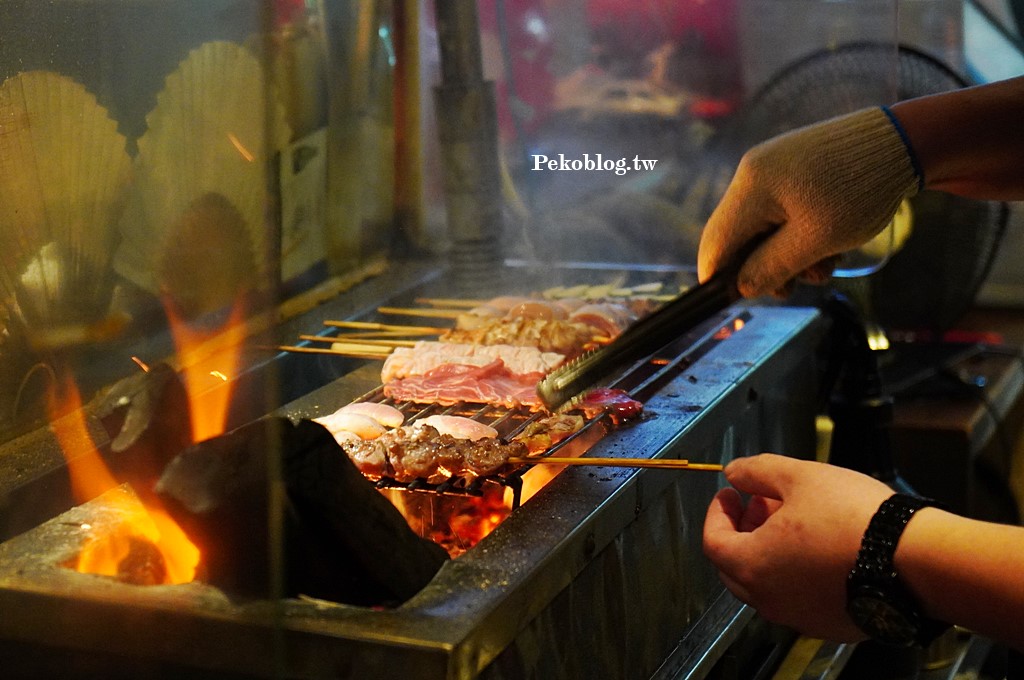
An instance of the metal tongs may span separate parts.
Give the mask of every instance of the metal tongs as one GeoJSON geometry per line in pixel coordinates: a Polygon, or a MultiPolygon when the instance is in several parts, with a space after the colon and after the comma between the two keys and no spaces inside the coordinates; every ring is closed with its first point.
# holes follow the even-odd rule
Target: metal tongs
{"type": "MultiPolygon", "coordinates": [[[[684,292],[653,313],[631,326],[607,345],[584,354],[549,373],[537,386],[537,393],[547,408],[553,411],[579,402],[601,379],[614,374],[643,359],[738,300],[740,296],[736,286],[737,272],[747,257],[738,257],[733,265],[720,270],[705,282],[684,292]]],[[[743,251],[748,255],[761,241],[755,238],[756,243],[750,243],[743,251]]]]}

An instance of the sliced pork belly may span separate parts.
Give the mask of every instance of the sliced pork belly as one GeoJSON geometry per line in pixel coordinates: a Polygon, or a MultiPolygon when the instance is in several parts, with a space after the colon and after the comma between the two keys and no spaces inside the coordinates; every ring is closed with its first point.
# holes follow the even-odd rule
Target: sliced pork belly
{"type": "Polygon", "coordinates": [[[395,400],[450,405],[462,402],[489,404],[511,408],[524,407],[536,409],[543,405],[536,393],[536,385],[543,377],[544,373],[514,374],[499,359],[483,367],[452,364],[446,364],[420,375],[393,380],[383,385],[384,395],[395,400]]]}
{"type": "Polygon", "coordinates": [[[410,347],[397,347],[386,359],[382,368],[381,381],[386,384],[396,379],[425,374],[443,365],[452,364],[471,366],[486,366],[500,359],[510,372],[517,374],[541,373],[545,375],[564,362],[565,355],[554,352],[542,351],[534,347],[503,344],[489,345],[428,341],[421,341],[410,347]]]}

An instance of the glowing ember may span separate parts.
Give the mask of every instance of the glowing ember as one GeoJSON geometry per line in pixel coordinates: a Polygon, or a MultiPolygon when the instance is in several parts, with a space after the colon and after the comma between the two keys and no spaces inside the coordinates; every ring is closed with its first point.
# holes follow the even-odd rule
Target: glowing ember
{"type": "MultiPolygon", "coordinates": [[[[439,494],[427,494],[393,488],[380,490],[401,513],[415,533],[444,547],[452,558],[457,557],[473,547],[496,529],[513,512],[514,494],[512,487],[485,483],[481,488],[482,496],[463,496],[439,494]]],[[[521,473],[520,480],[519,505],[524,504],[560,473],[566,466],[550,465],[537,465],[521,473]]],[[[559,454],[568,457],[579,457],[606,433],[605,425],[598,423],[562,445],[559,454]]]]}
{"type": "Polygon", "coordinates": [[[742,329],[746,322],[741,318],[735,318],[733,322],[720,328],[712,338],[716,340],[724,340],[731,336],[734,333],[742,329]]]}
{"type": "MultiPolygon", "coordinates": [[[[123,504],[123,523],[118,531],[89,539],[84,546],[74,567],[80,572],[113,576],[135,583],[184,583],[194,580],[200,554],[198,548],[190,542],[181,529],[159,505],[156,499],[150,499],[145,506],[123,504]]],[[[102,459],[87,429],[79,393],[73,381],[67,378],[63,385],[55,387],[49,394],[48,407],[51,426],[66,458],[73,494],[77,502],[87,501],[116,486],[117,482],[102,459]]]]}
{"type": "Polygon", "coordinates": [[[122,523],[114,531],[90,537],[83,547],[74,566],[78,572],[111,576],[136,585],[148,585],[186,583],[194,579],[200,553],[168,515],[158,508],[120,503],[119,514],[122,523]]]}
{"type": "Polygon", "coordinates": [[[464,553],[493,531],[511,513],[511,504],[504,499],[504,489],[496,486],[486,487],[482,496],[449,496],[408,492],[396,489],[385,489],[381,491],[399,510],[415,533],[421,537],[431,540],[445,548],[451,557],[456,557],[464,553]]]}

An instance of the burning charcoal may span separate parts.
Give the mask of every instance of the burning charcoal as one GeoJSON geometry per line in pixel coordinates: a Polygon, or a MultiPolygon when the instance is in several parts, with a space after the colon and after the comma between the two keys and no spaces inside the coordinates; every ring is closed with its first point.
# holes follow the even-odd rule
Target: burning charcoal
{"type": "Polygon", "coordinates": [[[117,575],[118,580],[136,585],[155,585],[165,583],[167,574],[166,564],[158,547],[150,541],[133,536],[129,538],[129,552],[118,564],[117,575]]]}
{"type": "Polygon", "coordinates": [[[266,418],[189,448],[171,462],[156,487],[171,514],[202,551],[201,579],[235,597],[267,597],[270,593],[268,503],[268,446],[280,446],[285,497],[283,507],[285,583],[285,597],[301,595],[358,605],[391,605],[401,603],[423,588],[449,556],[443,548],[414,534],[398,510],[360,474],[325,427],[308,420],[295,425],[283,418],[266,418]]]}
{"type": "Polygon", "coordinates": [[[154,485],[169,461],[191,444],[191,425],[186,391],[177,373],[167,364],[157,364],[148,371],[139,373],[116,383],[96,406],[94,412],[111,438],[109,462],[118,478],[130,483],[143,498],[150,496],[154,485]]]}

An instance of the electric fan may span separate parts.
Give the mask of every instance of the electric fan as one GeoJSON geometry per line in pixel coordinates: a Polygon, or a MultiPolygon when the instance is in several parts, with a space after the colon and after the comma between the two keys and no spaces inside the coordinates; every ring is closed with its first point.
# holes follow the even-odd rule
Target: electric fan
{"type": "MultiPolygon", "coordinates": [[[[1007,207],[1003,203],[971,200],[933,191],[922,191],[907,202],[908,213],[901,236],[894,239],[895,249],[884,266],[868,276],[852,279],[836,279],[837,290],[854,289],[868,315],[884,328],[922,330],[939,333],[950,328],[971,305],[989,269],[1007,220],[1007,207]]],[[[968,83],[938,60],[913,48],[875,43],[854,43],[808,56],[781,71],[761,89],[732,121],[721,129],[711,144],[713,157],[724,164],[706,211],[709,215],[744,150],[781,132],[863,108],[964,87],[968,83]]]]}

